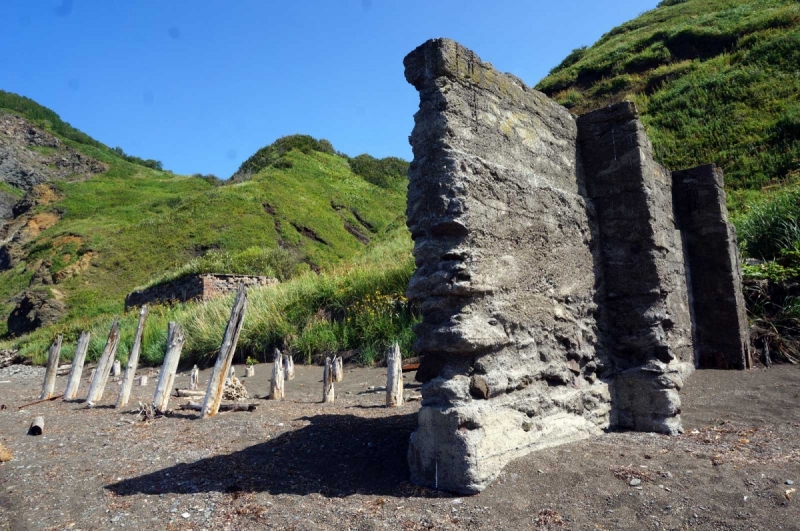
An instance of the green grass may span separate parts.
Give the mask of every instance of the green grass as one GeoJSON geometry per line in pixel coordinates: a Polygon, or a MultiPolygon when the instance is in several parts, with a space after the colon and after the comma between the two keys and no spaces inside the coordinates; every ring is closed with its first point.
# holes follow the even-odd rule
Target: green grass
{"type": "MultiPolygon", "coordinates": [[[[578,114],[626,99],[636,102],[658,159],[669,168],[678,169],[714,162],[723,168],[728,190],[757,190],[800,180],[800,37],[800,4],[795,0],[687,0],[682,2],[670,1],[610,31],[591,47],[576,50],[538,84],[538,88],[578,114]]],[[[733,193],[728,205],[734,215],[742,214],[757,196],[733,193]]]]}
{"type": "MultiPolygon", "coordinates": [[[[252,289],[248,293],[248,306],[236,358],[243,361],[249,356],[262,361],[269,361],[273,347],[288,348],[298,362],[317,362],[328,353],[353,351],[357,362],[368,365],[380,359],[388,346],[397,341],[406,355],[410,354],[413,340],[412,326],[419,321],[418,313],[403,296],[414,267],[409,233],[403,228],[397,228],[382,241],[370,246],[346,263],[319,274],[306,273],[276,286],[252,289]]],[[[189,303],[169,307],[153,306],[147,322],[143,341],[142,364],[161,364],[165,350],[167,323],[176,320],[183,328],[188,339],[182,354],[182,364],[199,363],[205,365],[213,363],[230,311],[232,295],[203,304],[189,303]]],[[[88,360],[96,360],[101,353],[113,314],[70,319],[60,324],[38,330],[18,340],[4,342],[3,346],[19,348],[22,355],[29,357],[36,363],[45,363],[49,344],[58,333],[65,336],[63,355],[68,361],[74,353],[74,345],[81,331],[88,330],[92,333],[88,356],[88,360]]],[[[119,356],[124,362],[131,347],[138,316],[136,310],[121,315],[119,356]]]]}
{"type": "MultiPolygon", "coordinates": [[[[89,266],[45,289],[67,303],[67,313],[57,324],[7,342],[37,362],[43,362],[49,344],[59,332],[65,335],[64,355],[69,359],[80,331],[91,330],[90,360],[100,354],[113,316],[121,315],[122,338],[118,352],[124,361],[130,348],[137,317],[136,312],[123,313],[125,295],[136,288],[172,280],[189,274],[210,272],[275,276],[283,282],[277,287],[252,292],[247,322],[240,341],[240,354],[264,359],[275,345],[287,346],[301,360],[310,362],[326,352],[353,351],[360,362],[369,363],[380,356],[390,343],[398,340],[409,353],[415,313],[402,296],[413,267],[404,215],[406,162],[396,158],[375,159],[365,154],[354,159],[336,152],[329,142],[301,135],[286,137],[261,150],[244,165],[248,178],[223,182],[211,176],[182,176],[158,170],[96,141],[61,121],[55,113],[25,98],[0,91],[0,105],[28,118],[61,138],[69,146],[105,163],[109,170],[86,180],[53,182],[60,200],[37,207],[31,214],[54,213],[61,219],[24,246],[22,264],[0,273],[0,308],[8,316],[17,295],[27,288],[40,266],[52,274],[73,269],[89,260],[89,266]]],[[[173,319],[185,327],[189,339],[183,353],[187,362],[208,363],[216,351],[231,301],[223,299],[204,305],[189,304],[152,308],[145,333],[142,363],[158,364],[163,356],[167,322],[173,319]]],[[[14,187],[7,192],[21,195],[14,187]]]]}

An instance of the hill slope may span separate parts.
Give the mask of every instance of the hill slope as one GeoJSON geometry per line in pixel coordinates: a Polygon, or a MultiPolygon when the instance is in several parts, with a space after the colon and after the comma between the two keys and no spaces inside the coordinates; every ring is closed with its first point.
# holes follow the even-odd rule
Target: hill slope
{"type": "Polygon", "coordinates": [[[43,146],[0,128],[0,146],[11,146],[0,154],[0,192],[14,204],[5,220],[0,258],[0,304],[2,321],[15,305],[22,321],[39,312],[40,321],[27,323],[31,326],[121,312],[126,292],[185,268],[185,264],[205,255],[251,257],[264,250],[283,249],[283,258],[319,271],[351,257],[396,225],[403,225],[404,192],[374,185],[352,171],[346,157],[314,150],[286,149],[279,165],[267,165],[243,182],[227,184],[214,179],[182,176],[158,170],[160,163],[129,157],[94,140],[61,121],[56,114],[24,98],[2,92],[0,115],[45,139],[43,146]],[[63,157],[79,157],[89,169],[51,171],[63,157]],[[39,177],[22,185],[7,176],[34,173],[39,177]],[[17,170],[3,172],[12,163],[17,170]]]}
{"type": "MultiPolygon", "coordinates": [[[[766,186],[797,181],[800,176],[800,53],[800,4],[795,0],[664,0],[660,6],[610,31],[591,47],[576,49],[536,87],[579,114],[624,99],[635,101],[659,159],[668,167],[677,169],[714,161],[725,170],[727,188],[734,190],[756,190],[766,186]]],[[[739,200],[751,194],[735,191],[730,205],[736,210],[741,207],[739,200]]]]}

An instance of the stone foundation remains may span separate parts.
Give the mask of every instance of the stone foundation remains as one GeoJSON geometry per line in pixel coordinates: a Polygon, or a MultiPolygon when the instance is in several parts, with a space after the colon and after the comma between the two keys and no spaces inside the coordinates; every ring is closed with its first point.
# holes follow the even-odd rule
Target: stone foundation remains
{"type": "Polygon", "coordinates": [[[413,483],[469,494],[484,489],[508,461],[532,451],[595,435],[612,426],[671,434],[681,431],[679,389],[694,366],[743,367],[748,355],[734,232],[728,223],[720,172],[709,166],[672,174],[654,162],[650,145],[633,104],[624,103],[577,117],[511,75],[500,73],[452,40],[430,40],[404,58],[406,79],[420,92],[420,106],[410,140],[415,156],[410,168],[407,213],[417,267],[408,289],[408,298],[421,303],[422,323],[417,325],[415,350],[424,357],[417,377],[425,381],[417,431],[411,436],[409,459],[413,483]],[[696,207],[672,209],[690,197],[696,207]]]}
{"type": "Polygon", "coordinates": [[[146,304],[169,304],[177,302],[196,301],[205,302],[213,298],[237,291],[240,283],[244,284],[246,288],[257,286],[266,286],[279,283],[278,279],[261,276],[230,275],[220,274],[202,274],[184,277],[174,281],[157,285],[138,291],[134,291],[126,296],[125,305],[126,310],[146,304]]]}

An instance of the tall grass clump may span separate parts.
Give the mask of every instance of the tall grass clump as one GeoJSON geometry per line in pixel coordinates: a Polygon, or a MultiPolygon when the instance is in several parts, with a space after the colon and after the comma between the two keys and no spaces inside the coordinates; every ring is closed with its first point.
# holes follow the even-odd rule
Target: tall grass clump
{"type": "Polygon", "coordinates": [[[784,256],[787,252],[800,251],[800,190],[793,190],[779,194],[767,201],[752,206],[748,213],[742,217],[737,226],[740,243],[748,256],[765,260],[774,260],[784,256]]]}
{"type": "MultiPolygon", "coordinates": [[[[414,267],[407,233],[402,233],[343,268],[319,274],[309,273],[279,285],[250,291],[246,318],[239,341],[238,356],[251,355],[265,361],[273,347],[281,347],[293,353],[299,362],[312,363],[333,352],[352,351],[357,362],[371,364],[382,356],[384,350],[397,340],[404,352],[410,353],[413,341],[412,325],[419,321],[418,312],[406,299],[404,294],[414,267]]],[[[229,313],[231,298],[227,297],[201,305],[191,306],[182,318],[188,338],[186,351],[193,361],[209,363],[218,348],[229,313]]]]}

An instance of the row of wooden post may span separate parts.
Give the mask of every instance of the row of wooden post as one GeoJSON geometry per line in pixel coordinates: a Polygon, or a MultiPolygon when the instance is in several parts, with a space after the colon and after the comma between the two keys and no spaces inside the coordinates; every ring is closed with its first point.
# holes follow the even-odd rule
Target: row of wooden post
{"type": "MultiPolygon", "coordinates": [[[[244,286],[240,285],[231,312],[213,370],[210,377],[201,410],[202,419],[214,415],[219,411],[226,379],[232,378],[232,361],[242,326],[247,305],[247,299],[244,286]]],[[[168,326],[167,348],[154,395],[153,406],[159,412],[166,412],[185,338],[179,326],[171,321],[168,326]]],[[[115,318],[87,394],[86,403],[91,407],[101,400],[109,376],[113,369],[115,378],[120,375],[119,361],[115,359],[120,339],[119,320],[115,318]]],[[[128,404],[141,350],[144,328],[148,313],[147,306],[142,306],[134,339],[122,381],[116,408],[122,408],[128,404]]],[[[390,407],[403,405],[402,358],[399,347],[396,342],[387,354],[387,373],[386,404],[390,407]]],[[[291,356],[283,355],[276,348],[269,399],[281,399],[285,398],[285,381],[294,379],[294,363],[291,356]]],[[[62,400],[72,400],[76,397],[90,339],[89,332],[83,332],[79,338],[64,394],[62,400]]],[[[333,402],[335,398],[334,383],[343,381],[343,361],[341,357],[326,358],[323,373],[323,402],[333,402]]],[[[60,334],[50,348],[46,372],[40,399],[49,399],[53,395],[62,339],[60,334]]],[[[190,376],[190,389],[197,390],[199,370],[195,365],[190,376]]],[[[141,376],[140,385],[146,385],[146,376],[141,376]]]]}

